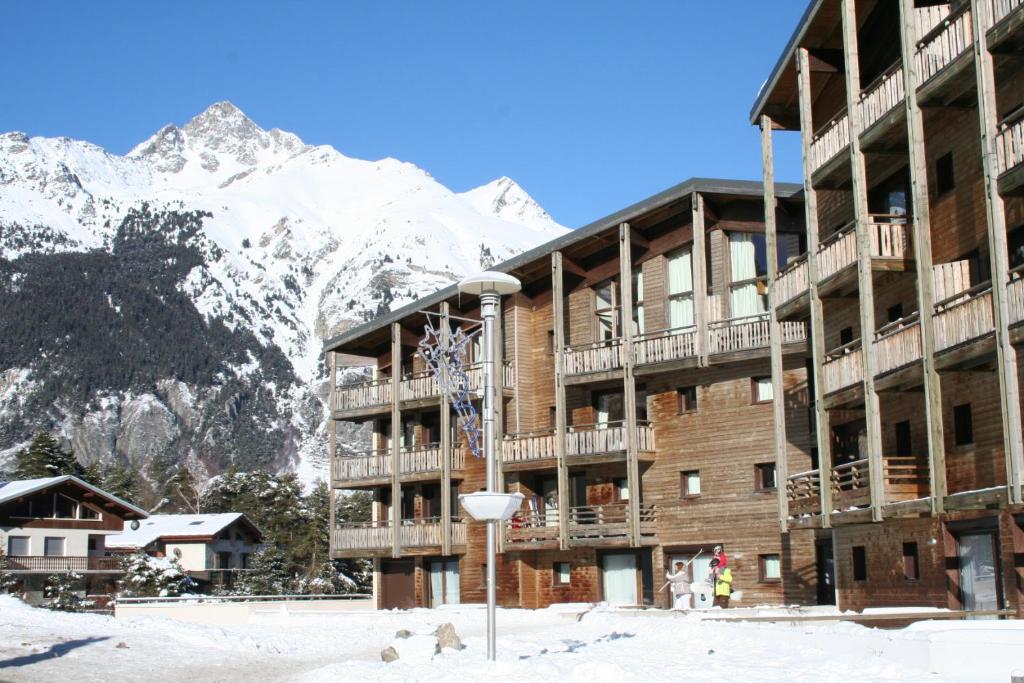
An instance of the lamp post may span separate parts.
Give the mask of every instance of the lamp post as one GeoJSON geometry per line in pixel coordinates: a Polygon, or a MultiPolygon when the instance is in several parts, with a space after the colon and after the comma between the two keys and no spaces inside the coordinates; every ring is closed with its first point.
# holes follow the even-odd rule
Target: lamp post
{"type": "Polygon", "coordinates": [[[494,323],[501,296],[518,292],[521,287],[519,280],[512,276],[498,272],[488,271],[462,279],[458,286],[460,293],[479,295],[481,307],[483,345],[483,376],[482,423],[483,453],[486,469],[486,491],[460,495],[461,504],[473,518],[487,522],[487,659],[493,661],[496,654],[496,534],[498,521],[510,518],[523,500],[522,493],[506,494],[496,491],[496,460],[494,430],[496,392],[494,346],[494,323]]]}

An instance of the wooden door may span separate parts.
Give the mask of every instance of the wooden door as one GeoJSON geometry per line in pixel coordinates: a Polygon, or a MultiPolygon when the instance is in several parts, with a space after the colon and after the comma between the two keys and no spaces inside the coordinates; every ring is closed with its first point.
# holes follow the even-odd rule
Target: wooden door
{"type": "Polygon", "coordinates": [[[408,609],[416,607],[415,594],[415,566],[413,560],[382,560],[381,565],[381,609],[408,609]]]}

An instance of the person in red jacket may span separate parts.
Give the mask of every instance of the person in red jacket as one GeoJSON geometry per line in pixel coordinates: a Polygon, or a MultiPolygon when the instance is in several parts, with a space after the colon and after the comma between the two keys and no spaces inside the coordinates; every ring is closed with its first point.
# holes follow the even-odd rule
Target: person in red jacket
{"type": "Polygon", "coordinates": [[[717,578],[718,574],[726,568],[728,564],[728,559],[721,545],[716,545],[713,550],[712,567],[712,574],[717,578]],[[718,560],[716,565],[713,560],[718,560]]]}

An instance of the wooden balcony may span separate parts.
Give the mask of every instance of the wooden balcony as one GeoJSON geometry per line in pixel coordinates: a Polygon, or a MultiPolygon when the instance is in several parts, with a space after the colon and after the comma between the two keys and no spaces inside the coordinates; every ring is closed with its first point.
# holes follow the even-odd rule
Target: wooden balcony
{"type": "Polygon", "coordinates": [[[818,130],[811,143],[809,153],[810,158],[809,163],[811,173],[816,185],[821,184],[824,178],[830,176],[841,168],[849,166],[848,158],[839,154],[849,147],[849,120],[845,108],[818,130]]]}
{"type": "Polygon", "coordinates": [[[857,103],[860,116],[860,128],[857,134],[873,139],[878,137],[897,120],[905,117],[904,101],[906,96],[905,91],[904,70],[901,63],[896,63],[869,85],[861,95],[857,103]],[[875,126],[877,131],[870,131],[875,126]]]}
{"type": "Polygon", "coordinates": [[[823,393],[828,395],[859,386],[863,381],[864,376],[862,347],[860,340],[855,340],[828,353],[822,367],[823,393]]]}
{"type": "MultiPolygon", "coordinates": [[[[816,258],[819,280],[819,290],[823,296],[833,295],[846,296],[857,289],[857,271],[858,251],[855,225],[851,222],[819,245],[816,258]]],[[[913,254],[910,241],[911,227],[904,216],[896,216],[877,214],[871,216],[868,228],[873,271],[902,271],[913,268],[913,254]]]]}
{"type": "Polygon", "coordinates": [[[874,346],[877,362],[876,375],[881,376],[896,372],[917,364],[922,358],[922,347],[919,316],[915,314],[889,324],[880,329],[875,333],[874,346]]]}
{"type": "Polygon", "coordinates": [[[332,462],[332,478],[336,485],[340,482],[362,482],[367,483],[372,481],[389,480],[392,472],[392,458],[389,450],[383,449],[350,456],[336,456],[332,462]]]}
{"type": "Polygon", "coordinates": [[[691,326],[644,333],[634,338],[633,343],[634,364],[638,366],[660,364],[673,362],[678,364],[690,360],[696,361],[696,328],[691,326]]]}
{"type": "Polygon", "coordinates": [[[996,140],[996,167],[1000,192],[1005,195],[1014,195],[1021,194],[1024,189],[1024,106],[1000,124],[996,140]]]}
{"type": "Polygon", "coordinates": [[[936,354],[948,354],[958,358],[972,355],[972,349],[964,348],[981,339],[991,337],[994,333],[994,325],[990,282],[977,286],[938,302],[935,307],[934,321],[936,354]]]}
{"type": "MultiPolygon", "coordinates": [[[[571,547],[624,546],[629,545],[630,510],[627,502],[600,505],[577,506],[569,509],[569,543],[571,547]]],[[[559,515],[557,510],[546,511],[530,509],[524,506],[505,526],[506,547],[547,548],[557,548],[559,539],[559,515]]],[[[656,531],[656,506],[649,504],[640,504],[640,521],[641,535],[646,540],[653,541],[656,531]]]]}
{"type": "Polygon", "coordinates": [[[347,416],[359,414],[365,411],[369,412],[385,410],[390,406],[392,398],[391,391],[392,384],[390,378],[384,378],[349,384],[343,384],[336,387],[332,393],[331,402],[332,410],[339,416],[347,416]]]}
{"type": "MultiPolygon", "coordinates": [[[[710,354],[727,354],[768,348],[770,344],[770,318],[768,313],[759,315],[708,322],[708,346],[710,354]]],[[[781,325],[783,345],[799,344],[806,342],[806,325],[801,322],[784,321],[781,325]]]]}
{"type": "MultiPolygon", "coordinates": [[[[368,486],[379,485],[390,480],[392,472],[392,454],[387,448],[355,455],[335,457],[332,464],[332,475],[335,485],[343,488],[346,483],[355,486],[368,486]]],[[[431,443],[402,448],[399,455],[401,476],[402,480],[429,479],[439,477],[442,470],[442,452],[439,443],[431,443]]],[[[461,471],[464,466],[465,452],[462,447],[457,447],[452,451],[451,471],[461,471]]]]}
{"type": "Polygon", "coordinates": [[[948,13],[948,8],[933,8],[946,13],[944,17],[918,41],[915,53],[919,79],[918,88],[924,90],[926,96],[941,89],[942,81],[949,81],[953,75],[957,75],[973,62],[973,22],[969,3],[965,3],[956,12],[948,13]]]}
{"type": "Polygon", "coordinates": [[[1019,267],[1010,272],[1010,280],[1007,284],[1007,298],[1009,313],[1009,325],[1012,327],[1019,325],[1024,321],[1024,267],[1019,267]]]}
{"type": "MultiPolygon", "coordinates": [[[[336,525],[331,534],[331,552],[333,557],[364,557],[388,555],[391,553],[394,528],[389,521],[375,521],[373,522],[345,523],[336,525]]],[[[434,549],[442,547],[442,526],[440,517],[404,520],[399,527],[399,541],[403,549],[434,549]]],[[[465,545],[466,541],[465,523],[461,519],[452,517],[452,545],[465,545]]]]}
{"type": "Polygon", "coordinates": [[[816,469],[791,475],[787,478],[786,487],[786,492],[788,503],[789,513],[793,517],[799,517],[811,515],[816,515],[820,513],[820,471],[816,469]]]}
{"type": "MultiPolygon", "coordinates": [[[[571,464],[579,464],[624,459],[626,448],[625,440],[627,427],[623,421],[569,426],[566,436],[566,455],[571,464]]],[[[638,453],[653,453],[655,449],[654,429],[650,424],[639,422],[634,437],[638,453]]]]}
{"type": "Polygon", "coordinates": [[[994,53],[1005,53],[1020,50],[1024,44],[1024,37],[1021,30],[1024,26],[1024,0],[988,0],[992,24],[988,29],[987,42],[990,50],[994,53]]]}
{"type": "MultiPolygon", "coordinates": [[[[883,472],[884,500],[888,503],[910,500],[929,496],[929,480],[926,460],[915,456],[895,456],[883,455],[883,472]]],[[[866,458],[833,467],[831,472],[832,508],[841,512],[854,508],[870,505],[869,465],[866,458]]]]}
{"type": "Polygon", "coordinates": [[[621,355],[622,340],[617,338],[594,343],[580,347],[566,347],[564,354],[564,370],[567,377],[593,374],[619,370],[622,366],[621,355]]]}
{"type": "Polygon", "coordinates": [[[75,572],[83,573],[92,572],[121,572],[121,565],[118,557],[66,556],[2,556],[0,560],[0,567],[15,573],[44,573],[49,574],[75,572]]]}
{"type": "Polygon", "coordinates": [[[795,260],[789,263],[777,276],[773,289],[774,305],[780,320],[806,310],[807,302],[805,298],[809,287],[807,254],[803,254],[795,260]]]}
{"type": "Polygon", "coordinates": [[[545,429],[529,432],[510,433],[505,435],[502,445],[502,463],[505,470],[523,469],[543,465],[554,467],[556,459],[554,429],[545,429]]]}

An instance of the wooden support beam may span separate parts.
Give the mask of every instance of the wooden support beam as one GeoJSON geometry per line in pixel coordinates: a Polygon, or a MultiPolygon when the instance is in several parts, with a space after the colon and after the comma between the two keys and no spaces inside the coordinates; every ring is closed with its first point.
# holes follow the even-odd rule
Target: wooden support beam
{"type": "MultiPolygon", "coordinates": [[[[706,266],[707,260],[706,247],[705,208],[703,196],[696,192],[691,195],[692,228],[693,238],[691,253],[691,271],[694,302],[694,321],[696,329],[695,352],[700,366],[704,367],[708,366],[708,304],[707,287],[708,277],[706,266]]],[[[669,316],[666,311],[666,321],[669,316]]]]}
{"type": "Polygon", "coordinates": [[[563,550],[568,549],[568,524],[569,508],[568,465],[566,459],[566,435],[567,431],[566,392],[564,377],[565,322],[564,305],[563,258],[560,251],[552,252],[552,303],[554,323],[554,366],[556,419],[555,430],[555,450],[557,465],[559,547],[563,550]]]}
{"type": "Polygon", "coordinates": [[[885,492],[884,488],[879,401],[874,385],[877,362],[873,341],[875,326],[870,230],[870,218],[867,199],[868,190],[865,161],[859,138],[861,111],[858,105],[861,88],[855,0],[842,0],[842,29],[844,46],[846,95],[850,144],[849,149],[858,262],[858,281],[862,355],[864,372],[864,393],[867,442],[872,521],[881,521],[885,492]]]}
{"type": "Polygon", "coordinates": [[[1016,351],[1010,342],[1008,329],[1009,313],[1006,288],[1009,281],[1006,217],[1004,201],[998,190],[995,146],[998,122],[993,58],[987,47],[987,30],[992,24],[989,1],[971,0],[974,37],[974,51],[978,98],[978,113],[981,130],[981,145],[986,197],[987,229],[990,246],[992,296],[1003,430],[1009,502],[1016,505],[1022,502],[1022,478],[1024,474],[1024,442],[1022,438],[1021,413],[1019,398],[1016,351]]]}
{"type": "Polygon", "coordinates": [[[763,189],[767,261],[767,286],[769,306],[770,355],[774,440],[774,451],[776,467],[776,481],[779,525],[782,533],[787,533],[789,513],[786,482],[788,478],[788,443],[786,435],[786,413],[785,408],[781,326],[779,322],[775,303],[774,288],[778,270],[778,251],[773,151],[772,140],[772,121],[767,115],[760,118],[763,179],[763,189]]]}
{"type": "Polygon", "coordinates": [[[418,346],[420,339],[413,331],[403,328],[401,334],[401,342],[404,346],[415,348],[418,346]]]}
{"type": "MultiPolygon", "coordinates": [[[[451,496],[451,468],[454,452],[457,445],[452,438],[451,411],[447,396],[442,394],[439,401],[440,421],[441,477],[441,513],[442,555],[447,556],[451,555],[452,535],[451,519],[453,514],[451,496]]],[[[442,347],[447,348],[451,332],[449,324],[450,307],[447,301],[442,301],[439,307],[439,311],[442,317],[440,334],[442,347]]]]}
{"type": "Polygon", "coordinates": [[[817,48],[812,48],[807,50],[809,58],[808,63],[810,71],[818,73],[842,73],[844,69],[844,55],[843,50],[839,49],[817,48]]]}
{"type": "Polygon", "coordinates": [[[588,270],[570,258],[563,256],[562,259],[562,268],[563,272],[567,272],[578,276],[584,279],[588,277],[588,270]]]}
{"type": "MultiPolygon", "coordinates": [[[[334,485],[334,464],[337,452],[337,421],[331,417],[329,410],[330,427],[328,484],[329,482],[329,557],[333,550],[336,504],[336,493],[334,485]]],[[[337,384],[337,354],[333,352],[328,352],[331,374],[331,383],[329,395],[329,400],[333,398],[337,384]]]]}
{"type": "Polygon", "coordinates": [[[631,244],[642,248],[646,250],[650,248],[650,241],[645,237],[635,228],[630,228],[630,240],[631,244]]]}
{"type": "MultiPolygon", "coordinates": [[[[822,527],[831,526],[831,475],[832,461],[829,420],[829,415],[823,400],[823,365],[825,357],[822,304],[818,288],[818,273],[816,261],[819,241],[817,198],[816,191],[811,181],[810,150],[814,130],[812,116],[811,85],[811,73],[808,65],[809,57],[806,48],[799,48],[797,52],[798,89],[801,124],[803,179],[805,207],[811,338],[813,399],[815,410],[815,431],[820,479],[819,496],[822,527]]],[[[780,480],[779,485],[784,486],[786,482],[780,480]]]]}
{"type": "Polygon", "coordinates": [[[947,491],[940,377],[935,365],[933,269],[926,152],[924,142],[923,116],[917,100],[917,84],[921,83],[915,54],[916,44],[915,11],[914,0],[900,0],[901,22],[901,41],[904,71],[905,100],[911,183],[912,214],[912,238],[917,278],[917,290],[922,352],[925,415],[928,449],[931,512],[938,514],[944,511],[943,502],[947,491]]]}
{"type": "Polygon", "coordinates": [[[391,345],[391,445],[391,515],[392,539],[392,557],[397,558],[401,556],[401,486],[400,482],[402,425],[401,424],[400,402],[402,329],[400,323],[394,322],[392,326],[391,345]]]}
{"type": "Polygon", "coordinates": [[[637,422],[636,387],[633,363],[633,323],[632,319],[633,307],[631,233],[628,222],[619,225],[619,248],[620,276],[622,343],[620,356],[623,367],[623,394],[624,413],[626,420],[624,440],[627,464],[627,483],[629,495],[628,505],[629,517],[629,534],[631,547],[639,547],[641,542],[640,521],[640,479],[638,461],[638,449],[636,440],[637,422]]]}

